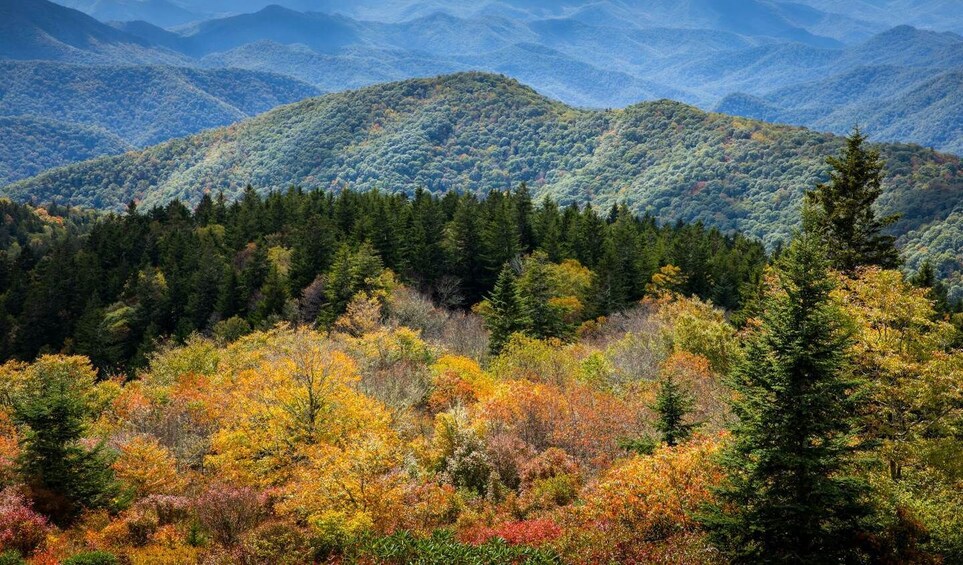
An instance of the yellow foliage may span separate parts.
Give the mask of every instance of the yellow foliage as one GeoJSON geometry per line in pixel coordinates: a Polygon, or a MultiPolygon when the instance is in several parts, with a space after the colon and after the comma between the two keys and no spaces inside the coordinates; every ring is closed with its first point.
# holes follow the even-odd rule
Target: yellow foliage
{"type": "Polygon", "coordinates": [[[511,380],[524,379],[536,382],[543,382],[563,385],[574,380],[579,373],[580,366],[575,354],[576,348],[572,346],[567,346],[558,340],[539,340],[515,333],[510,339],[500,355],[491,362],[490,371],[498,380],[511,380]]]}
{"type": "Polygon", "coordinates": [[[348,304],[346,310],[335,322],[335,329],[355,337],[359,337],[367,333],[376,331],[380,327],[382,306],[378,299],[364,292],[359,292],[348,304]]]}
{"type": "Polygon", "coordinates": [[[175,348],[166,348],[154,354],[150,361],[150,369],[142,378],[145,394],[161,401],[172,386],[182,375],[193,374],[211,376],[217,373],[221,352],[213,341],[195,336],[189,339],[185,345],[175,348]]]}
{"type": "Polygon", "coordinates": [[[185,487],[185,480],[178,472],[175,459],[170,452],[153,438],[138,435],[121,447],[119,455],[113,466],[117,478],[135,491],[138,498],[154,494],[177,494],[185,487]]]}
{"type": "MultiPolygon", "coordinates": [[[[901,478],[904,467],[919,463],[921,457],[944,437],[955,437],[954,423],[963,419],[963,353],[949,349],[956,330],[947,322],[939,320],[925,290],[912,286],[899,271],[871,268],[860,271],[853,277],[842,276],[834,296],[851,318],[854,331],[853,353],[857,372],[866,380],[869,399],[866,411],[867,433],[870,438],[878,440],[880,453],[889,465],[888,471],[893,479],[901,478]]],[[[963,450],[957,450],[957,457],[963,456],[963,450]]]]}
{"type": "Polygon", "coordinates": [[[585,506],[579,510],[582,519],[600,526],[615,535],[648,540],[663,538],[679,532],[696,528],[695,517],[701,506],[711,500],[711,488],[720,483],[724,475],[716,457],[721,447],[719,438],[702,436],[677,447],[662,446],[651,455],[634,457],[614,466],[605,473],[593,491],[588,494],[585,506]]]}
{"type": "Polygon", "coordinates": [[[15,426],[12,421],[8,412],[4,409],[0,408],[0,484],[5,484],[9,482],[13,479],[15,461],[19,453],[19,437],[15,426]]]}
{"type": "Polygon", "coordinates": [[[404,511],[403,504],[405,477],[399,470],[403,458],[398,437],[387,429],[364,432],[342,447],[321,443],[308,447],[302,452],[307,460],[294,471],[291,481],[282,488],[284,497],[277,509],[283,513],[290,513],[312,524],[327,523],[333,518],[332,511],[338,514],[346,524],[364,524],[368,526],[390,523],[396,514],[404,511]]]}
{"type": "Polygon", "coordinates": [[[289,478],[295,466],[313,445],[324,443],[340,446],[350,444],[363,432],[369,433],[387,429],[389,417],[380,404],[356,391],[351,385],[358,380],[357,366],[347,354],[330,348],[318,333],[303,329],[294,330],[280,329],[239,341],[240,346],[228,348],[241,356],[252,355],[253,359],[238,359],[240,366],[254,364],[231,375],[218,375],[231,384],[223,390],[230,409],[222,415],[221,426],[212,439],[212,452],[207,462],[227,480],[242,484],[264,486],[279,485],[289,478]],[[251,351],[251,343],[260,343],[262,348],[251,351]]]}
{"type": "Polygon", "coordinates": [[[452,355],[446,355],[438,359],[431,367],[433,378],[433,389],[428,401],[429,407],[436,411],[444,410],[458,404],[467,405],[489,397],[493,394],[496,386],[495,380],[488,374],[482,370],[476,361],[465,357],[452,355]]]}
{"type": "Polygon", "coordinates": [[[195,563],[198,559],[198,550],[190,546],[178,544],[173,546],[165,544],[153,544],[143,547],[130,549],[126,553],[127,561],[132,565],[181,565],[187,563],[195,563]]]}
{"type": "Polygon", "coordinates": [[[668,297],[678,292],[681,287],[685,284],[686,278],[682,273],[681,269],[675,265],[667,264],[651,277],[651,281],[646,285],[645,290],[647,294],[654,296],[660,297],[664,296],[668,297]]]}
{"type": "Polygon", "coordinates": [[[724,375],[742,355],[735,328],[726,320],[722,311],[713,307],[711,303],[695,298],[676,297],[662,303],[656,316],[663,326],[663,337],[672,352],[684,351],[703,356],[708,359],[713,370],[724,375]]]}

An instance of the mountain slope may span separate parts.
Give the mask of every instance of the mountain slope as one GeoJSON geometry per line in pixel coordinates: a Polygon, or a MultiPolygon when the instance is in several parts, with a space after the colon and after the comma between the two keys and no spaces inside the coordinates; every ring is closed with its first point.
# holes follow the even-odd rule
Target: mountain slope
{"type": "Polygon", "coordinates": [[[144,39],[106,25],[83,13],[43,0],[3,0],[0,4],[0,59],[41,59],[62,61],[96,63],[108,63],[122,60],[128,63],[175,63],[185,61],[181,55],[153,45],[144,39]]]}
{"type": "Polygon", "coordinates": [[[0,62],[0,73],[6,78],[0,88],[0,115],[12,116],[27,115],[100,127],[112,132],[132,145],[144,146],[212,127],[224,125],[265,111],[273,107],[317,94],[315,89],[305,84],[279,75],[238,70],[202,70],[157,66],[85,66],[45,62],[0,62]]]}
{"type": "MultiPolygon", "coordinates": [[[[479,73],[465,73],[428,80],[412,80],[305,100],[231,126],[154,146],[143,151],[65,167],[5,187],[5,193],[19,200],[54,201],[118,209],[134,198],[150,206],[177,197],[195,202],[205,190],[222,190],[235,197],[248,182],[263,191],[297,185],[312,188],[357,187],[409,192],[420,186],[436,192],[454,189],[482,193],[526,180],[540,195],[549,195],[563,203],[590,202],[603,207],[622,200],[636,210],[654,213],[662,220],[701,220],[728,230],[739,229],[773,244],[787,237],[797,224],[801,193],[826,177],[825,157],[838,151],[841,140],[829,135],[704,112],[677,102],[648,102],[617,111],[578,110],[550,100],[508,78],[479,73]]],[[[907,145],[885,145],[882,150],[889,163],[885,194],[880,201],[883,211],[904,214],[895,230],[898,235],[941,220],[963,203],[963,168],[958,158],[907,145]]]]}
{"type": "Polygon", "coordinates": [[[58,3],[86,13],[101,21],[133,21],[138,20],[149,21],[158,26],[167,27],[185,24],[202,18],[201,14],[186,8],[178,3],[167,0],[58,0],[58,3]]]}
{"type": "Polygon", "coordinates": [[[22,116],[18,117],[0,117],[0,185],[35,175],[44,170],[108,154],[115,154],[131,149],[130,145],[104,129],[57,121],[22,116]]]}
{"type": "Polygon", "coordinates": [[[963,71],[944,72],[939,69],[929,69],[882,66],[878,67],[862,67],[824,80],[782,89],[767,95],[756,97],[740,93],[728,96],[717,105],[716,111],[768,121],[800,125],[841,134],[858,124],[875,140],[894,141],[910,139],[922,144],[957,154],[963,154],[963,78],[963,71]]]}

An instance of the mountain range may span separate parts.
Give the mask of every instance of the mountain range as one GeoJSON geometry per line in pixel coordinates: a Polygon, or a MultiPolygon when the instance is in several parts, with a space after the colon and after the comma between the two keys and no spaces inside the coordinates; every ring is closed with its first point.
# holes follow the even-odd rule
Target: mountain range
{"type": "Polygon", "coordinates": [[[902,24],[963,33],[963,17],[955,0],[853,0],[849,2],[829,0],[650,0],[643,2],[628,0],[491,0],[475,2],[444,0],[356,0],[349,2],[325,0],[57,0],[61,4],[86,12],[103,21],[143,20],[162,27],[173,27],[207,19],[257,11],[273,3],[296,10],[338,13],[357,19],[385,21],[404,21],[440,11],[459,16],[500,15],[523,20],[573,16],[588,22],[615,22],[627,27],[695,27],[728,26],[741,31],[760,29],[767,33],[791,32],[843,39],[864,37],[877,30],[902,24]]]}
{"type": "MultiPolygon", "coordinates": [[[[480,73],[461,73],[434,79],[416,79],[307,99],[229,126],[131,152],[59,168],[7,186],[3,193],[17,200],[61,203],[119,210],[132,200],[154,206],[176,198],[195,203],[205,192],[221,192],[233,199],[250,183],[261,192],[295,187],[338,190],[344,187],[412,192],[420,186],[436,193],[452,190],[480,193],[526,181],[539,197],[549,196],[561,204],[577,203],[605,207],[620,202],[665,221],[700,221],[727,230],[740,230],[775,246],[796,228],[802,193],[827,177],[825,158],[841,149],[840,138],[798,128],[705,112],[683,103],[662,100],[609,111],[578,109],[547,98],[507,77],[480,73]]],[[[917,267],[925,256],[940,256],[939,270],[957,284],[963,268],[963,253],[943,243],[947,217],[963,212],[963,164],[958,157],[911,145],[886,143],[880,147],[888,165],[880,212],[902,214],[893,230],[908,253],[908,265],[917,267]]]]}
{"type": "MultiPolygon", "coordinates": [[[[963,121],[953,86],[963,68],[963,37],[955,33],[920,30],[904,25],[889,29],[888,6],[906,10],[903,22],[959,31],[950,2],[917,0],[921,10],[907,9],[908,0],[872,0],[860,12],[834,2],[763,0],[655,0],[643,3],[620,0],[506,0],[477,3],[403,0],[347,2],[292,0],[271,4],[262,1],[100,0],[61,0],[65,3],[110,21],[110,26],[83,13],[43,0],[4,0],[0,5],[0,59],[49,60],[76,64],[122,66],[164,65],[209,69],[229,68],[283,74],[327,93],[389,81],[471,70],[496,72],[517,78],[544,94],[578,107],[619,108],[644,100],[669,98],[712,110],[844,133],[858,122],[874,140],[917,142],[944,151],[961,152],[963,121]],[[944,25],[912,14],[946,13],[944,25]]],[[[193,132],[211,126],[201,112],[193,132]]],[[[11,108],[6,114],[32,115],[30,108],[11,108]]]]}

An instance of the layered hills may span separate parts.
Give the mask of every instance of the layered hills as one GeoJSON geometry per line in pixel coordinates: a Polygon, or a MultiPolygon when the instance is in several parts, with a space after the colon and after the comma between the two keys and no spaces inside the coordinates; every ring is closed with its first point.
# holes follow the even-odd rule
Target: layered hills
{"type": "MultiPolygon", "coordinates": [[[[206,191],[235,196],[249,183],[261,192],[293,186],[335,190],[345,187],[411,192],[420,186],[436,193],[453,190],[483,193],[526,181],[539,196],[549,196],[563,204],[584,203],[605,207],[621,201],[636,211],[653,213],[663,221],[700,221],[728,230],[739,230],[763,239],[770,247],[787,238],[797,226],[801,193],[827,177],[825,158],[839,150],[839,137],[702,111],[684,104],[663,100],[607,111],[577,109],[551,100],[507,77],[480,73],[463,73],[432,79],[410,80],[313,98],[285,106],[231,126],[159,144],[146,149],[60,168],[5,187],[4,192],[17,200],[50,201],[120,210],[132,199],[152,206],[176,198],[194,202],[206,191]]],[[[939,236],[945,219],[963,208],[963,166],[959,158],[912,145],[884,144],[880,146],[889,167],[880,211],[903,214],[894,230],[910,253],[911,266],[942,249],[939,236]]],[[[961,269],[961,253],[951,249],[938,266],[947,276],[961,269]]]]}

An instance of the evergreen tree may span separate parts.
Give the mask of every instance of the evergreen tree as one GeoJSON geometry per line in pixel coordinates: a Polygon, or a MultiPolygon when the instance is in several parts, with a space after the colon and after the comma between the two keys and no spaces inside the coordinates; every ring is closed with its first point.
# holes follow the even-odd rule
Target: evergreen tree
{"type": "Polygon", "coordinates": [[[832,168],[829,182],[817,185],[816,190],[805,193],[804,230],[817,235],[824,245],[832,267],[850,273],[859,266],[876,265],[885,268],[894,268],[900,264],[894,237],[882,233],[885,228],[897,221],[898,216],[875,217],[874,203],[882,192],[881,184],[884,177],[884,164],[877,150],[866,147],[866,139],[857,127],[846,140],[846,146],[840,157],[830,157],[827,161],[832,168]]]}
{"type": "Polygon", "coordinates": [[[551,302],[553,295],[548,269],[548,257],[543,251],[537,251],[524,260],[522,276],[518,279],[517,288],[528,319],[528,331],[534,337],[541,339],[555,337],[562,338],[567,336],[569,332],[560,312],[551,302]]]}
{"type": "Polygon", "coordinates": [[[535,235],[532,217],[534,208],[530,192],[525,182],[522,182],[512,194],[512,200],[516,215],[515,222],[519,236],[521,251],[526,252],[531,251],[535,245],[535,235]]]}
{"type": "Polygon", "coordinates": [[[310,214],[295,233],[291,261],[290,281],[292,293],[298,293],[312,282],[318,274],[323,272],[329,267],[336,244],[333,225],[327,218],[319,214],[310,214]]]}
{"type": "Polygon", "coordinates": [[[458,199],[452,218],[446,227],[444,245],[450,272],[460,281],[462,290],[469,305],[477,302],[487,289],[484,283],[488,273],[483,260],[483,246],[480,240],[479,215],[479,205],[476,199],[470,195],[458,199]]]}
{"type": "Polygon", "coordinates": [[[255,313],[255,319],[259,322],[266,322],[271,320],[273,316],[281,314],[288,298],[288,293],[287,291],[289,283],[276,266],[272,266],[264,284],[261,289],[260,296],[255,313]]]}
{"type": "Polygon", "coordinates": [[[326,275],[325,297],[327,301],[327,318],[325,322],[329,323],[333,322],[344,312],[352,298],[360,291],[369,290],[371,280],[383,271],[383,263],[370,245],[365,243],[354,249],[345,244],[339,249],[331,266],[326,275]]]}
{"type": "Polygon", "coordinates": [[[659,381],[659,387],[654,408],[658,415],[656,429],[661,435],[664,442],[670,446],[674,446],[681,442],[688,440],[697,424],[686,421],[694,403],[693,397],[681,384],[676,382],[672,375],[668,375],[659,381]]]}
{"type": "Polygon", "coordinates": [[[941,313],[947,313],[952,309],[950,303],[947,290],[945,286],[938,278],[935,270],[932,264],[929,260],[925,260],[920,267],[916,274],[911,277],[910,282],[914,285],[920,288],[928,289],[930,299],[934,301],[934,306],[937,311],[941,313]]]}
{"type": "Polygon", "coordinates": [[[517,278],[514,270],[509,264],[505,264],[488,299],[489,305],[489,311],[486,315],[485,323],[490,333],[489,350],[492,355],[498,355],[508,341],[512,334],[524,331],[529,324],[529,319],[525,312],[522,301],[517,290],[517,278]]]}
{"type": "Polygon", "coordinates": [[[854,451],[855,387],[845,353],[850,343],[838,310],[830,301],[831,284],[824,251],[813,236],[804,236],[792,245],[780,262],[775,288],[766,298],[761,328],[750,338],[745,360],[735,369],[730,381],[735,393],[732,407],[738,420],[722,461],[729,477],[717,491],[717,502],[701,517],[714,542],[736,563],[837,563],[853,561],[860,532],[860,521],[868,511],[860,501],[865,485],[846,473],[854,451]]]}
{"type": "Polygon", "coordinates": [[[74,518],[83,508],[98,508],[107,506],[118,491],[110,465],[111,461],[102,444],[89,449],[80,444],[90,412],[87,398],[94,381],[93,370],[75,358],[59,360],[41,358],[33,367],[28,389],[14,404],[14,421],[25,429],[22,451],[16,462],[17,471],[29,486],[37,508],[62,525],[74,518]]]}
{"type": "Polygon", "coordinates": [[[534,226],[535,238],[538,243],[538,248],[545,252],[551,261],[557,262],[563,258],[562,243],[562,231],[561,226],[562,218],[557,205],[551,198],[545,198],[536,212],[534,218],[534,226]]]}
{"type": "Polygon", "coordinates": [[[517,222],[517,215],[509,198],[499,192],[492,192],[486,200],[484,206],[486,215],[481,232],[482,256],[488,275],[487,280],[483,281],[484,286],[491,286],[496,278],[499,271],[504,264],[517,256],[521,250],[519,226],[517,222]]]}

